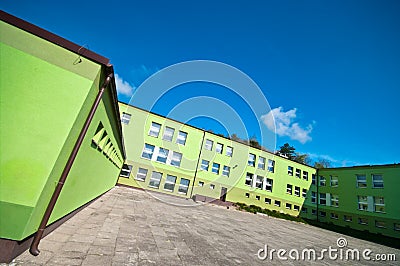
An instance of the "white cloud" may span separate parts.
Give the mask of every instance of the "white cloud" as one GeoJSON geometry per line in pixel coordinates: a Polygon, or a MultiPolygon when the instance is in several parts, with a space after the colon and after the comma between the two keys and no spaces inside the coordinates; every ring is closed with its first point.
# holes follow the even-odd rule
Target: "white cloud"
{"type": "Polygon", "coordinates": [[[294,121],[297,116],[296,114],[297,110],[296,108],[285,112],[283,111],[283,107],[273,108],[269,113],[261,116],[261,119],[268,129],[274,132],[280,136],[287,136],[293,140],[296,140],[304,144],[305,143],[312,140],[310,135],[314,125],[310,124],[304,128],[299,125],[300,124],[294,121]]]}
{"type": "Polygon", "coordinates": [[[131,97],[132,96],[134,91],[136,88],[137,87],[132,86],[126,81],[125,81],[117,74],[115,74],[115,79],[117,92],[119,95],[123,95],[129,97],[131,97]]]}

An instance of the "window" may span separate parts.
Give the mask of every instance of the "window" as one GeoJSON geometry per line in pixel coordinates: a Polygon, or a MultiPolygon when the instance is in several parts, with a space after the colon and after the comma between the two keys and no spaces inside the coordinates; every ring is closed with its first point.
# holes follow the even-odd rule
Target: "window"
{"type": "Polygon", "coordinates": [[[162,173],[153,171],[151,176],[150,181],[148,186],[153,188],[157,188],[158,190],[160,183],[160,181],[162,177],[162,173]]]}
{"type": "Polygon", "coordinates": [[[394,223],[394,230],[396,231],[400,231],[400,223],[394,223]]]}
{"type": "Polygon", "coordinates": [[[330,218],[332,219],[336,219],[336,221],[339,217],[337,213],[330,213],[330,218]]]}
{"type": "Polygon", "coordinates": [[[248,158],[248,165],[254,167],[255,165],[256,155],[254,154],[249,153],[248,158]]]}
{"type": "Polygon", "coordinates": [[[266,188],[265,186],[266,191],[272,192],[273,184],[273,180],[268,178],[266,178],[266,188]]]}
{"type": "Polygon", "coordinates": [[[250,197],[250,194],[249,193],[245,193],[245,197],[248,198],[250,197]]]}
{"type": "Polygon", "coordinates": [[[211,152],[213,145],[213,141],[208,139],[206,139],[205,145],[205,149],[208,150],[210,150],[211,152]]]}
{"type": "Polygon", "coordinates": [[[159,147],[158,155],[156,160],[159,162],[164,163],[166,163],[169,152],[169,150],[168,149],[160,148],[159,147]]]}
{"type": "Polygon", "coordinates": [[[320,211],[320,217],[326,217],[326,212],[324,211],[320,211]]]}
{"type": "Polygon", "coordinates": [[[330,203],[332,207],[339,207],[339,196],[334,194],[332,194],[331,197],[331,201],[330,203]]]}
{"type": "Polygon", "coordinates": [[[311,202],[315,204],[316,204],[316,192],[312,191],[311,194],[311,202]]]}
{"type": "Polygon", "coordinates": [[[301,178],[301,169],[296,169],[296,174],[295,174],[297,178],[301,178]]]}
{"type": "Polygon", "coordinates": [[[258,175],[257,175],[256,179],[256,183],[255,184],[256,188],[262,189],[263,187],[263,177],[258,175]]]}
{"type": "Polygon", "coordinates": [[[286,193],[291,195],[292,193],[292,185],[291,184],[287,184],[287,188],[286,193]]]}
{"type": "Polygon", "coordinates": [[[300,197],[300,187],[296,186],[295,187],[294,194],[295,196],[300,197]]]}
{"type": "Polygon", "coordinates": [[[209,161],[203,159],[201,165],[201,170],[208,171],[209,167],[209,161]]]}
{"type": "Polygon", "coordinates": [[[298,211],[300,211],[300,207],[297,205],[293,205],[293,210],[298,211]]]}
{"type": "Polygon", "coordinates": [[[204,186],[204,182],[203,181],[199,181],[198,183],[199,187],[203,187],[204,186]]]}
{"type": "Polygon", "coordinates": [[[374,199],[374,211],[377,212],[385,213],[385,206],[384,197],[379,196],[375,196],[374,199]]]}
{"type": "Polygon", "coordinates": [[[247,173],[246,176],[245,185],[252,186],[253,178],[253,174],[249,173],[247,173]]]}
{"type": "Polygon", "coordinates": [[[212,170],[213,173],[218,174],[219,174],[220,166],[221,165],[217,163],[213,163],[212,170]]]}
{"type": "Polygon", "coordinates": [[[269,198],[265,198],[265,200],[264,200],[266,204],[271,204],[271,199],[269,198]]]}
{"type": "Polygon", "coordinates": [[[178,192],[183,194],[187,194],[190,181],[190,180],[182,178],[181,178],[179,186],[178,192]]]}
{"type": "Polygon", "coordinates": [[[338,177],[336,176],[330,176],[330,186],[333,187],[337,187],[338,185],[338,177]]]}
{"type": "Polygon", "coordinates": [[[230,173],[230,167],[225,165],[224,167],[223,165],[223,168],[222,175],[225,176],[229,177],[230,173]]]}
{"type": "Polygon", "coordinates": [[[120,174],[121,177],[129,178],[130,176],[131,171],[132,169],[132,165],[123,164],[120,174]]]}
{"type": "Polygon", "coordinates": [[[138,173],[137,171],[136,178],[134,179],[141,181],[145,181],[147,174],[148,170],[143,168],[138,168],[138,173]]]}
{"type": "Polygon", "coordinates": [[[255,200],[260,200],[260,196],[258,195],[257,194],[255,198],[257,199],[255,200]]]}
{"type": "Polygon", "coordinates": [[[177,152],[173,151],[173,154],[171,160],[171,165],[175,166],[180,167],[181,162],[182,158],[182,153],[177,152]]]}
{"type": "Polygon", "coordinates": [[[326,193],[320,193],[319,196],[319,204],[324,205],[326,205],[326,193]]]}
{"type": "Polygon", "coordinates": [[[357,187],[359,188],[363,188],[367,187],[366,178],[366,176],[364,175],[356,175],[357,181],[357,187]]]}
{"type": "Polygon", "coordinates": [[[163,136],[163,140],[170,141],[170,142],[172,141],[175,129],[170,127],[165,127],[163,136]]]}
{"type": "Polygon", "coordinates": [[[210,184],[210,189],[213,190],[215,189],[215,185],[214,184],[210,184]]]}
{"type": "Polygon", "coordinates": [[[160,130],[161,126],[160,124],[153,122],[152,122],[149,132],[149,136],[158,137],[159,135],[160,130]]]}
{"type": "Polygon", "coordinates": [[[373,174],[372,176],[373,188],[383,188],[384,186],[383,180],[383,176],[379,174],[380,175],[376,174],[373,174]]]}
{"type": "Polygon", "coordinates": [[[264,171],[265,167],[266,158],[260,156],[259,159],[258,163],[258,167],[259,169],[263,169],[264,171]]]}
{"type": "Polygon", "coordinates": [[[316,175],[314,174],[312,174],[312,185],[316,185],[316,175]]]}
{"type": "Polygon", "coordinates": [[[366,218],[358,218],[358,223],[362,225],[368,225],[368,219],[366,218]]]}
{"type": "Polygon", "coordinates": [[[306,207],[302,207],[301,212],[304,213],[308,213],[308,209],[306,207]]]}
{"type": "Polygon", "coordinates": [[[312,215],[316,215],[317,213],[315,209],[312,209],[312,215]]]}
{"type": "Polygon", "coordinates": [[[146,143],[143,149],[142,156],[142,158],[149,159],[151,160],[152,158],[155,146],[151,145],[146,143]]]}
{"type": "Polygon", "coordinates": [[[233,148],[229,146],[227,146],[226,149],[226,155],[230,157],[232,157],[233,153],[233,148]]]}
{"type": "Polygon", "coordinates": [[[308,172],[307,171],[303,171],[303,179],[307,181],[308,181],[308,172]]]}
{"type": "Polygon", "coordinates": [[[302,197],[305,198],[307,197],[307,189],[303,188],[302,191],[302,197]]]}
{"type": "Polygon", "coordinates": [[[319,185],[322,186],[326,186],[326,178],[324,176],[320,176],[319,185]]]}
{"type": "Polygon", "coordinates": [[[131,114],[130,114],[123,112],[121,119],[121,122],[124,124],[129,124],[131,118],[131,114]]]}
{"type": "Polygon", "coordinates": [[[216,152],[220,154],[222,154],[223,148],[223,144],[219,143],[217,143],[216,146],[216,152]]]}
{"type": "Polygon", "coordinates": [[[281,206],[281,202],[279,200],[275,200],[274,203],[275,206],[280,207],[281,206]]]}
{"type": "Polygon", "coordinates": [[[274,173],[274,169],[275,161],[274,160],[270,160],[269,158],[268,163],[268,171],[274,173]]]}
{"type": "Polygon", "coordinates": [[[293,176],[293,167],[292,166],[288,166],[288,175],[293,176]]]}
{"type": "Polygon", "coordinates": [[[181,145],[185,145],[187,137],[187,133],[182,131],[179,131],[178,134],[177,138],[176,143],[181,145]]]}
{"type": "Polygon", "coordinates": [[[386,225],[384,221],[381,221],[375,220],[375,227],[380,228],[386,228],[386,225]]]}
{"type": "Polygon", "coordinates": [[[343,218],[344,221],[348,222],[352,222],[352,216],[346,215],[344,215],[343,218]]]}
{"type": "Polygon", "coordinates": [[[363,211],[367,211],[368,207],[368,200],[367,196],[358,196],[358,209],[363,211]]]}
{"type": "Polygon", "coordinates": [[[288,209],[291,209],[292,208],[292,204],[288,203],[287,202],[285,206],[287,210],[288,209]]]}
{"type": "Polygon", "coordinates": [[[166,190],[172,192],[174,191],[175,184],[177,176],[176,178],[176,176],[168,175],[167,176],[164,186],[164,190],[166,190]]]}

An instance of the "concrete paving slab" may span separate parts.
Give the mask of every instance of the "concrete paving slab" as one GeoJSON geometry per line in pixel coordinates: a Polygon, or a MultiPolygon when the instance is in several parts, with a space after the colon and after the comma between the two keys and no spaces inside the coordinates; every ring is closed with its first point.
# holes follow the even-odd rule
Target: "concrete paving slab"
{"type": "Polygon", "coordinates": [[[371,250],[371,259],[377,254],[394,254],[396,261],[385,261],[382,265],[399,265],[400,250],[358,239],[308,225],[239,211],[219,206],[198,204],[190,200],[122,187],[115,187],[69,220],[43,239],[39,247],[41,254],[35,258],[26,251],[14,260],[10,265],[267,265],[376,265],[377,261],[363,259],[361,252],[367,249],[371,250]],[[337,249],[331,253],[339,256],[335,259],[329,258],[329,254],[325,252],[323,260],[301,260],[301,255],[303,251],[306,257],[314,249],[319,257],[322,249],[337,249]],[[339,248],[336,242],[339,238],[344,238],[348,245],[339,248]],[[351,253],[357,249],[360,253],[360,260],[352,260],[351,253]],[[344,257],[350,251],[350,260],[340,259],[340,251],[344,257]],[[257,254],[264,256],[266,249],[268,256],[262,261],[257,254]],[[278,256],[279,248],[287,253],[278,256]],[[295,259],[298,252],[299,260],[295,259]]]}

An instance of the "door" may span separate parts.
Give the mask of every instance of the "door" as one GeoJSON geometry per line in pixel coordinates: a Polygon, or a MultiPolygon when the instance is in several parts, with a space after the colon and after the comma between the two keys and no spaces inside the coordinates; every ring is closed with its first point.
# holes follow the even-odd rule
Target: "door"
{"type": "Polygon", "coordinates": [[[220,200],[224,202],[226,201],[227,188],[223,187],[221,189],[220,200]]]}

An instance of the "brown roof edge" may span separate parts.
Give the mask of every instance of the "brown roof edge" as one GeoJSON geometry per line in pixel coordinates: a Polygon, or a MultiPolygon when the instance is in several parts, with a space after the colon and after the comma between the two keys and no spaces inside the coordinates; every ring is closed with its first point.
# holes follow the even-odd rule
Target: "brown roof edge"
{"type": "Polygon", "coordinates": [[[111,87],[110,89],[113,102],[114,102],[114,110],[118,124],[117,129],[118,127],[118,134],[120,135],[121,143],[121,147],[122,154],[124,158],[123,157],[124,162],[126,158],[126,153],[125,148],[123,135],[122,130],[122,125],[120,117],[120,112],[118,102],[117,92],[116,88],[115,77],[114,69],[112,64],[108,64],[106,68],[106,75],[112,74],[111,87]]]}
{"type": "Polygon", "coordinates": [[[86,58],[96,62],[100,64],[108,66],[109,64],[109,59],[89,50],[84,47],[67,40],[46,30],[28,22],[5,12],[0,9],[0,19],[5,22],[39,37],[80,55],[86,58]]]}

